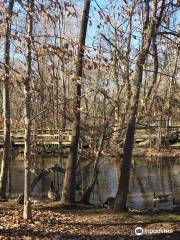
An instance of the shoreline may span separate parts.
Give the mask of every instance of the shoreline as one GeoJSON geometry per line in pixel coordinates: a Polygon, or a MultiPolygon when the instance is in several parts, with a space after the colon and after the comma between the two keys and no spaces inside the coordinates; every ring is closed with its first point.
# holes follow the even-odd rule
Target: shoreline
{"type": "MultiPolygon", "coordinates": [[[[154,147],[150,148],[146,147],[134,147],[132,155],[134,157],[147,157],[162,158],[171,157],[176,158],[180,158],[180,147],[175,147],[177,148],[172,147],[166,148],[165,147],[158,149],[154,147]]],[[[102,156],[106,157],[110,157],[114,158],[123,157],[123,148],[118,149],[120,150],[115,149],[109,150],[103,150],[102,156]]],[[[63,155],[59,155],[56,151],[56,153],[45,153],[37,154],[37,156],[42,156],[46,157],[50,156],[60,157],[58,156],[66,157],[69,155],[67,154],[68,155],[61,154],[63,155]]],[[[16,153],[20,161],[23,156],[23,153],[17,151],[16,153]]],[[[86,154],[83,156],[93,157],[89,151],[88,150],[84,152],[86,154]]],[[[2,158],[2,151],[0,151],[0,155],[2,158]]],[[[36,154],[34,153],[31,155],[33,156],[36,154]]]]}
{"type": "MultiPolygon", "coordinates": [[[[180,158],[180,148],[163,148],[159,149],[155,148],[145,148],[135,147],[133,151],[132,157],[148,157],[163,158],[167,157],[180,158]]],[[[105,151],[104,155],[106,156],[110,156],[115,158],[116,157],[123,157],[123,150],[121,147],[120,151],[117,151],[112,154],[112,153],[105,151]]]]}

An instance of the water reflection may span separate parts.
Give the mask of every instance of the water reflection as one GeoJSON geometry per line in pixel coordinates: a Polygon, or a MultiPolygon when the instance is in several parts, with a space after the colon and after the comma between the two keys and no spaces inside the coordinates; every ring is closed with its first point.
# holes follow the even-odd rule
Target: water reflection
{"type": "MultiPolygon", "coordinates": [[[[128,199],[128,204],[130,207],[141,208],[151,208],[153,205],[153,192],[160,194],[170,194],[180,201],[180,163],[179,159],[169,158],[158,159],[142,158],[134,158],[131,171],[130,187],[130,191],[128,199]]],[[[91,202],[97,204],[101,204],[109,197],[115,197],[117,189],[120,172],[120,163],[115,159],[109,159],[105,158],[100,163],[100,170],[97,183],[91,196],[91,202]]],[[[54,181],[56,187],[61,193],[63,181],[63,174],[59,173],[53,173],[43,179],[38,184],[32,194],[34,198],[47,198],[47,192],[50,186],[50,181],[54,181]]],[[[11,172],[12,186],[12,193],[14,197],[17,197],[19,193],[23,191],[24,177],[24,162],[15,158],[11,164],[12,174],[11,172]]],[[[65,165],[67,158],[51,157],[47,157],[40,156],[33,161],[33,170],[42,169],[52,167],[55,163],[65,168],[65,165]]],[[[77,198],[80,199],[84,189],[89,182],[92,171],[92,167],[89,166],[81,172],[78,178],[78,184],[79,190],[77,193],[77,198]]],[[[171,208],[172,204],[172,199],[167,202],[158,204],[160,208],[171,208]]]]}
{"type": "MultiPolygon", "coordinates": [[[[156,194],[171,194],[169,201],[158,204],[160,208],[172,208],[172,197],[174,197],[178,200],[180,200],[180,165],[179,159],[166,158],[162,159],[140,158],[135,158],[132,167],[131,172],[130,187],[130,191],[128,200],[128,204],[130,207],[143,208],[153,208],[153,193],[156,192],[156,194]]],[[[91,196],[91,201],[95,203],[99,203],[106,200],[109,197],[115,197],[117,189],[120,172],[119,162],[111,159],[112,160],[105,159],[101,164],[99,177],[99,181],[98,192],[95,188],[95,194],[91,196]]]]}

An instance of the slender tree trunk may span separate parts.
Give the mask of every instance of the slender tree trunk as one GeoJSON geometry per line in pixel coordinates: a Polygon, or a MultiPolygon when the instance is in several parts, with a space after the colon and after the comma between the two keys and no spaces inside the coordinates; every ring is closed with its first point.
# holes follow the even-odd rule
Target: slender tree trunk
{"type": "Polygon", "coordinates": [[[24,110],[25,122],[25,134],[24,139],[25,143],[24,156],[25,171],[24,192],[24,205],[23,218],[27,220],[32,218],[31,209],[31,203],[30,199],[31,195],[31,176],[30,172],[31,164],[31,90],[30,83],[31,79],[32,65],[32,52],[31,48],[32,42],[33,22],[34,1],[35,0],[29,0],[28,3],[29,7],[28,12],[28,18],[27,16],[28,22],[27,20],[28,25],[28,29],[27,50],[27,73],[26,78],[24,82],[24,86],[25,106],[24,110]]]}
{"type": "Polygon", "coordinates": [[[131,92],[130,74],[130,60],[131,48],[132,30],[132,23],[134,8],[134,6],[133,6],[130,12],[129,21],[128,33],[127,40],[127,45],[126,56],[125,74],[124,73],[125,81],[124,79],[125,87],[125,101],[123,109],[123,115],[121,119],[121,123],[122,128],[119,135],[121,141],[122,138],[123,139],[125,134],[123,130],[122,130],[124,125],[126,122],[128,114],[127,114],[129,109],[131,98],[132,93],[131,92]]]}
{"type": "MultiPolygon", "coordinates": [[[[62,124],[62,129],[65,130],[66,128],[66,119],[67,103],[67,85],[66,85],[67,83],[65,77],[65,66],[64,62],[62,62],[61,69],[61,76],[63,92],[63,103],[62,124]]],[[[63,10],[61,13],[61,19],[59,25],[60,25],[59,28],[60,30],[61,28],[60,33],[61,38],[64,33],[65,35],[65,28],[64,15],[63,10]]],[[[61,47],[65,44],[64,43],[61,39],[60,43],[60,47],[61,47]]]]}
{"type": "Polygon", "coordinates": [[[62,129],[65,130],[66,128],[66,116],[67,104],[66,96],[67,92],[66,94],[67,90],[66,92],[66,86],[64,74],[64,63],[62,63],[62,76],[63,90],[63,109],[62,124],[62,129]]]}
{"type": "Polygon", "coordinates": [[[108,124],[109,122],[105,124],[102,131],[101,138],[100,136],[98,151],[97,151],[95,160],[94,164],[93,175],[91,180],[82,197],[81,202],[85,203],[89,203],[89,201],[91,194],[93,190],[98,176],[99,170],[99,163],[102,153],[103,148],[106,135],[108,124]]]}
{"type": "Polygon", "coordinates": [[[145,96],[145,103],[142,107],[141,111],[141,115],[139,119],[137,120],[140,121],[144,116],[144,114],[148,115],[151,110],[151,108],[152,104],[149,104],[149,101],[153,90],[157,82],[158,76],[159,63],[158,54],[157,44],[156,39],[156,34],[153,38],[152,43],[153,59],[154,64],[153,65],[153,80],[151,85],[146,95],[145,96]]]}
{"type": "Polygon", "coordinates": [[[10,62],[10,45],[11,25],[12,16],[13,12],[14,0],[10,0],[9,3],[8,11],[6,21],[6,36],[4,54],[5,71],[5,75],[3,83],[3,106],[4,126],[4,133],[3,152],[3,156],[1,165],[0,184],[0,198],[2,199],[6,199],[6,194],[7,180],[9,163],[10,153],[11,142],[10,125],[10,102],[9,91],[10,83],[9,85],[10,79],[10,72],[9,68],[10,62]]]}
{"type": "MultiPolygon", "coordinates": [[[[130,118],[128,124],[126,136],[125,143],[123,150],[124,151],[121,169],[121,174],[119,182],[118,192],[117,193],[115,202],[114,207],[117,210],[127,210],[127,199],[129,187],[130,174],[133,146],[136,124],[136,120],[141,87],[142,81],[143,71],[143,67],[145,63],[148,54],[152,39],[156,32],[161,20],[162,14],[162,10],[158,19],[158,23],[156,22],[157,6],[157,0],[153,0],[152,5],[152,14],[151,19],[145,28],[142,40],[142,45],[137,61],[135,70],[134,83],[135,83],[131,103],[130,110],[131,108],[130,118]]],[[[163,11],[165,1],[163,1],[161,6],[163,11]]]]}
{"type": "Polygon", "coordinates": [[[173,72],[172,77],[169,81],[169,85],[168,100],[168,105],[169,105],[167,114],[166,125],[165,133],[166,145],[167,147],[169,144],[169,136],[170,130],[169,128],[172,124],[172,99],[173,101],[172,97],[174,93],[174,91],[173,91],[175,87],[175,78],[177,73],[177,69],[179,56],[179,51],[180,51],[178,47],[177,50],[177,51],[174,64],[174,68],[173,72]]]}
{"type": "MultiPolygon", "coordinates": [[[[80,134],[80,115],[81,93],[81,85],[77,80],[76,89],[76,99],[74,109],[74,114],[73,133],[71,146],[70,153],[70,157],[67,163],[62,194],[61,202],[64,203],[70,203],[74,201],[75,200],[76,182],[76,171],[78,147],[80,134]]],[[[77,57],[76,70],[76,75],[77,79],[82,79],[83,67],[84,49],[85,45],[86,35],[88,23],[89,13],[91,0],[85,0],[84,3],[84,8],[81,23],[80,36],[79,41],[79,45],[77,57]]]]}

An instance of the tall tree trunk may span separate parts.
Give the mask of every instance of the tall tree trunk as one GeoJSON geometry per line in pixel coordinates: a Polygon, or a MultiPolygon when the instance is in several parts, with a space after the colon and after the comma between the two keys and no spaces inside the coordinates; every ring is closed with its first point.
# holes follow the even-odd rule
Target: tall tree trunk
{"type": "Polygon", "coordinates": [[[26,78],[24,82],[24,86],[25,106],[24,110],[25,122],[25,132],[24,139],[25,143],[24,156],[25,171],[24,192],[24,205],[23,218],[27,220],[32,218],[31,209],[31,203],[30,199],[31,195],[31,176],[30,172],[31,164],[31,90],[30,83],[31,79],[32,65],[32,41],[33,35],[32,37],[33,27],[33,18],[34,4],[34,0],[29,0],[28,3],[28,13],[27,18],[28,28],[27,49],[27,58],[26,56],[27,62],[27,71],[26,78]]]}
{"type": "Polygon", "coordinates": [[[169,136],[170,130],[169,128],[172,124],[172,107],[173,97],[172,99],[174,92],[175,91],[173,91],[175,87],[175,79],[177,72],[178,63],[179,55],[180,50],[178,46],[176,51],[177,51],[174,64],[174,68],[173,72],[172,77],[173,78],[169,79],[169,83],[168,100],[168,105],[169,105],[167,113],[166,123],[165,130],[165,134],[166,146],[170,145],[169,144],[169,136]]]}
{"type": "MultiPolygon", "coordinates": [[[[76,87],[76,97],[74,109],[73,133],[71,146],[70,153],[70,157],[67,163],[62,194],[61,202],[64,203],[70,203],[74,201],[75,200],[76,182],[76,173],[77,157],[79,140],[80,132],[80,115],[81,93],[81,85],[77,80],[76,87]]],[[[76,67],[76,78],[78,79],[82,78],[83,68],[83,60],[84,56],[85,44],[87,30],[89,14],[91,0],[85,0],[84,3],[83,15],[82,16],[80,33],[79,44],[76,67]]]]}
{"type": "Polygon", "coordinates": [[[151,112],[152,103],[149,103],[150,98],[153,90],[157,82],[158,76],[159,63],[158,54],[157,43],[156,39],[156,35],[155,35],[152,40],[152,44],[153,60],[153,78],[152,83],[148,91],[145,95],[145,103],[142,107],[141,111],[141,115],[138,120],[139,122],[144,116],[144,114],[149,115],[150,110],[151,112]]]}
{"type": "Polygon", "coordinates": [[[121,131],[120,129],[119,137],[120,139],[118,140],[124,139],[125,132],[123,131],[123,127],[126,122],[128,114],[127,114],[129,109],[131,98],[131,91],[130,74],[130,60],[131,48],[132,30],[132,26],[133,14],[135,5],[133,5],[131,11],[130,10],[129,21],[128,31],[127,42],[127,48],[125,57],[126,61],[125,68],[124,78],[125,88],[125,101],[123,109],[123,116],[121,117],[121,121],[120,123],[122,127],[121,131]]]}
{"type": "Polygon", "coordinates": [[[10,125],[10,102],[9,91],[10,83],[9,85],[10,77],[10,71],[9,67],[10,63],[10,46],[11,24],[12,16],[13,12],[14,0],[10,0],[9,3],[8,11],[6,21],[6,36],[4,54],[5,72],[3,84],[3,106],[4,126],[4,133],[3,152],[3,156],[1,165],[0,186],[0,198],[5,199],[6,199],[6,189],[7,183],[8,169],[9,163],[11,142],[10,125]]]}
{"type": "MultiPolygon", "coordinates": [[[[155,35],[160,23],[162,15],[162,12],[164,8],[165,1],[163,1],[161,6],[162,10],[159,17],[156,17],[157,11],[157,0],[152,0],[152,14],[151,19],[148,24],[145,24],[145,26],[142,38],[142,44],[140,52],[137,59],[135,71],[134,82],[134,89],[132,97],[130,109],[131,109],[130,117],[128,123],[127,131],[126,135],[125,144],[123,150],[124,151],[121,169],[121,174],[119,182],[119,185],[114,206],[114,209],[119,210],[127,210],[127,199],[129,187],[130,174],[133,146],[136,124],[136,120],[140,94],[143,72],[143,67],[145,63],[149,50],[153,36],[155,35]],[[158,23],[155,21],[158,20],[158,23]]],[[[146,4],[149,4],[148,0],[146,4]]],[[[147,10],[150,8],[148,6],[147,10]]]]}

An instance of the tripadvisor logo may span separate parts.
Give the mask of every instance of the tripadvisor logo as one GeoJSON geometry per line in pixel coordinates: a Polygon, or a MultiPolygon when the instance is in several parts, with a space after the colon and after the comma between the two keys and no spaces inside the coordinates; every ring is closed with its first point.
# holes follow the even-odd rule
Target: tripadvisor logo
{"type": "Polygon", "coordinates": [[[140,236],[144,234],[152,234],[167,233],[171,233],[174,231],[171,229],[161,229],[163,228],[157,229],[152,229],[154,230],[150,229],[144,229],[141,227],[136,227],[135,230],[135,234],[138,236],[140,236]]]}
{"type": "Polygon", "coordinates": [[[144,231],[142,227],[137,227],[135,230],[135,234],[138,236],[142,235],[144,231]]]}

